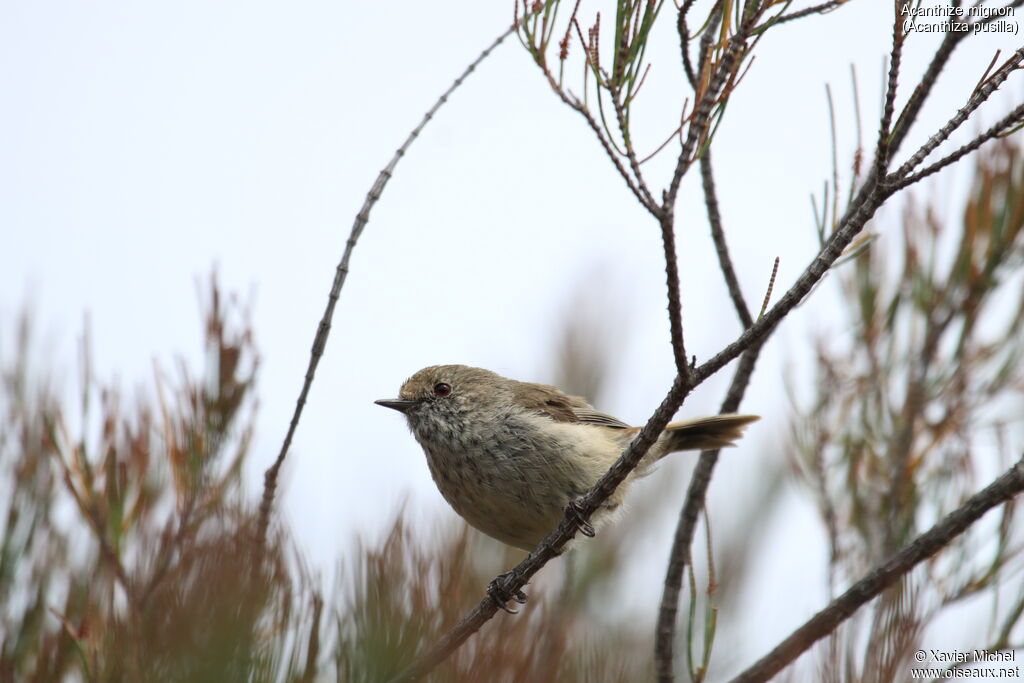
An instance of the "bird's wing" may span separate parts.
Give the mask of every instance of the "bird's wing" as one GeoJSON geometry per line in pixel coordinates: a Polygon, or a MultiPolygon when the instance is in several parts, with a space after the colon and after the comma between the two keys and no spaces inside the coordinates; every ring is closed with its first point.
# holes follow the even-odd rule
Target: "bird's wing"
{"type": "Polygon", "coordinates": [[[591,408],[575,408],[574,411],[580,422],[593,424],[622,429],[627,429],[632,426],[615,417],[595,410],[591,408]]]}
{"type": "Polygon", "coordinates": [[[628,424],[610,415],[597,411],[581,397],[568,396],[555,387],[541,384],[517,382],[513,390],[517,402],[527,408],[544,415],[558,422],[578,422],[622,429],[631,428],[628,424]]]}

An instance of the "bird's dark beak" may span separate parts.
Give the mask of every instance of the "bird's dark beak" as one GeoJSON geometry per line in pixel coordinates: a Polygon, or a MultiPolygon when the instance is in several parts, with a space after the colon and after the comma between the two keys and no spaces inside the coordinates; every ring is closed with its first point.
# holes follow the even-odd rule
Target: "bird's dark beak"
{"type": "Polygon", "coordinates": [[[374,401],[378,405],[396,410],[404,414],[417,402],[413,400],[399,399],[382,399],[374,401]]]}

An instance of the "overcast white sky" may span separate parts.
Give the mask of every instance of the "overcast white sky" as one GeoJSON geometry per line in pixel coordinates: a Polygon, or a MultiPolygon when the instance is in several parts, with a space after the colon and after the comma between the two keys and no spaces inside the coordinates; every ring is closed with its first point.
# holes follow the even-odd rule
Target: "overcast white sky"
{"type": "MultiPolygon", "coordinates": [[[[512,19],[512,2],[80,2],[0,3],[0,353],[8,348],[14,315],[28,303],[43,334],[46,356],[71,372],[85,313],[89,312],[98,375],[131,389],[148,380],[154,358],[167,365],[179,354],[200,365],[197,283],[216,265],[226,289],[250,297],[261,358],[259,428],[250,473],[254,488],[279,447],[304,373],[311,341],[353,217],[377,173],[433,100],[512,19]]],[[[659,237],[654,223],[637,207],[580,118],[559,103],[514,38],[482,65],[417,140],[371,217],[336,312],[334,328],[291,453],[279,497],[304,549],[328,573],[357,533],[374,533],[406,495],[426,519],[451,514],[430,479],[421,453],[397,415],[371,402],[394,394],[405,377],[424,365],[451,361],[484,366],[521,379],[551,381],[549,350],[559,317],[581,289],[610,301],[623,354],[602,409],[640,423],[666,392],[672,376],[659,237]]],[[[740,278],[752,306],[761,299],[775,255],[783,257],[776,292],[791,284],[815,251],[810,197],[832,173],[824,84],[831,83],[838,111],[840,167],[845,172],[855,142],[849,65],[858,72],[866,139],[877,125],[880,79],[891,30],[890,3],[856,0],[837,12],[769,32],[717,135],[715,155],[723,211],[740,278]]],[[[803,341],[834,320],[834,289],[827,284],[783,326],[765,355],[744,410],[767,416],[723,463],[710,497],[713,511],[758,481],[757,462],[785,457],[784,362],[798,365],[803,341]]],[[[707,359],[740,330],[715,268],[695,176],[687,181],[677,212],[688,351],[707,359]]],[[[807,566],[766,568],[791,583],[786,612],[760,605],[783,629],[804,619],[824,598],[817,522],[807,506],[794,502],[777,532],[806,540],[807,566]]],[[[962,47],[905,148],[903,158],[961,105],[997,49],[1017,49],[1019,37],[987,34],[962,47]]],[[[682,103],[673,30],[669,25],[637,115],[651,126],[637,144],[651,150],[668,133],[682,103]]],[[[683,414],[714,412],[728,378],[724,372],[689,399],[683,414]]],[[[919,73],[935,41],[917,33],[907,41],[905,84],[919,73]]],[[[666,520],[649,563],[659,580],[672,529],[666,520]]],[[[1023,92],[1018,77],[994,98],[987,121],[1023,92]]],[[[947,173],[916,192],[942,203],[955,175],[947,173]]],[[[584,0],[582,17],[600,5],[584,0]]]]}

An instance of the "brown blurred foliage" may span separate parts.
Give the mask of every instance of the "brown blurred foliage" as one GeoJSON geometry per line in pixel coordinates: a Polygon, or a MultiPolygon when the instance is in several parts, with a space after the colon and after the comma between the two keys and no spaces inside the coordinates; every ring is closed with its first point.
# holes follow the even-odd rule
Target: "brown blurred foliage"
{"type": "MultiPolygon", "coordinates": [[[[151,386],[131,400],[92,377],[87,339],[82,342],[81,392],[73,418],[33,353],[36,344],[28,317],[22,317],[13,356],[3,360],[1,404],[5,414],[0,434],[0,483],[5,499],[0,569],[0,681],[369,681],[386,680],[449,628],[484,592],[489,579],[512,564],[518,553],[463,526],[448,530],[413,529],[405,511],[399,513],[379,543],[355,545],[343,559],[343,579],[337,603],[328,607],[297,557],[284,551],[286,530],[278,524],[263,553],[256,539],[257,507],[242,489],[242,470],[252,442],[257,357],[251,332],[235,301],[226,301],[212,280],[205,301],[204,347],[208,364],[199,378],[180,362],[173,380],[158,368],[151,386]]],[[[595,629],[592,587],[615,575],[622,557],[614,544],[574,559],[562,582],[535,586],[523,615],[495,621],[433,675],[432,680],[455,681],[587,680],[626,681],[650,677],[649,634],[628,624],[595,629]]]]}
{"type": "MultiPolygon", "coordinates": [[[[976,491],[983,482],[1018,458],[1007,436],[1020,426],[1020,394],[1024,386],[1024,283],[1020,267],[1024,261],[1024,158],[1015,144],[1004,140],[978,157],[973,181],[960,222],[909,202],[903,214],[902,251],[887,254],[877,242],[857,257],[841,283],[850,335],[817,342],[817,381],[815,402],[796,424],[796,468],[816,499],[829,541],[832,591],[874,567],[976,491]]],[[[929,624],[954,603],[979,595],[992,602],[990,625],[973,624],[974,636],[963,646],[994,649],[1019,647],[1024,596],[1019,574],[1022,557],[1021,517],[1011,500],[994,526],[978,525],[887,592],[832,637],[820,671],[822,681],[894,680],[903,675],[929,624]]]]}
{"type": "MultiPolygon", "coordinates": [[[[517,554],[461,524],[428,544],[400,515],[379,548],[362,547],[355,553],[354,582],[338,613],[340,639],[336,653],[339,681],[385,681],[403,669],[425,647],[443,636],[483,595],[489,580],[508,564],[507,554],[517,554]]],[[[588,585],[600,572],[579,572],[571,590],[556,586],[533,586],[528,605],[515,617],[494,620],[431,674],[430,681],[549,681],[558,680],[627,681],[650,678],[649,643],[626,623],[616,629],[594,629],[586,603],[588,585]]]]}
{"type": "Polygon", "coordinates": [[[232,321],[214,282],[206,304],[205,337],[208,364],[203,379],[194,379],[183,365],[173,382],[157,370],[152,395],[127,403],[116,388],[101,386],[90,374],[88,346],[84,341],[79,413],[71,420],[49,377],[32,374],[34,341],[27,317],[21,320],[14,357],[4,361],[0,399],[5,418],[0,431],[0,484],[5,494],[0,579],[0,681],[126,681],[274,680],[298,678],[300,647],[276,635],[296,626],[299,594],[276,541],[261,555],[252,538],[253,510],[240,493],[240,474],[252,435],[253,387],[257,358],[249,330],[232,321]]]}

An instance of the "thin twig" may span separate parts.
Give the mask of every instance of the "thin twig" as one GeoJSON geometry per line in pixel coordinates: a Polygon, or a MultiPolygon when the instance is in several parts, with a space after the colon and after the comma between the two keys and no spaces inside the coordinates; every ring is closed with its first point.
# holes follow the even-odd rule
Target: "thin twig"
{"type": "Polygon", "coordinates": [[[610,94],[620,132],[623,138],[623,143],[627,159],[634,176],[637,187],[650,205],[655,205],[656,203],[644,179],[629,130],[629,126],[624,108],[619,99],[619,93],[616,88],[610,94]]]}
{"type": "MultiPolygon", "coordinates": [[[[704,141],[714,109],[728,93],[730,84],[736,75],[736,67],[746,49],[746,40],[752,21],[745,21],[740,27],[735,35],[730,38],[728,46],[718,62],[705,90],[701,93],[695,104],[693,116],[689,125],[686,139],[680,151],[673,174],[663,199],[662,208],[668,209],[674,206],[682,179],[690,167],[699,145],[704,141]]],[[[707,66],[707,52],[703,56],[699,73],[703,74],[707,66]]],[[[705,43],[702,38],[702,50],[705,43]]]]}
{"type": "Polygon", "coordinates": [[[842,5],[847,3],[850,0],[829,0],[818,5],[795,11],[789,14],[783,15],[774,20],[770,20],[772,24],[777,25],[792,21],[814,14],[825,14],[835,10],[842,5]]]}
{"type": "MultiPolygon", "coordinates": [[[[967,32],[951,30],[945,36],[936,51],[924,74],[910,96],[894,126],[890,142],[890,153],[894,153],[899,150],[912,125],[917,119],[920,111],[935,85],[941,72],[950,59],[953,52],[963,38],[967,36],[967,32]]],[[[956,17],[949,17],[950,22],[960,22],[956,17]]]]}
{"type": "Polygon", "coordinates": [[[583,116],[616,169],[640,204],[653,215],[657,216],[659,210],[657,204],[648,199],[649,192],[637,185],[627,169],[621,162],[620,156],[600,125],[583,102],[566,92],[557,82],[545,65],[540,66],[552,89],[565,104],[583,116]]]}
{"type": "Polygon", "coordinates": [[[683,332],[681,302],[681,292],[678,269],[674,227],[674,213],[673,206],[664,206],[660,221],[664,253],[671,343],[678,376],[688,385],[691,369],[687,359],[683,332]]]}
{"type": "Polygon", "coordinates": [[[769,680],[787,666],[819,640],[835,630],[838,626],[860,608],[913,569],[916,565],[932,556],[984,515],[987,511],[1011,499],[1024,490],[1024,457],[1006,472],[924,533],[854,584],[849,589],[797,629],[768,654],[734,679],[730,683],[756,683],[769,680]]]}
{"type": "Polygon", "coordinates": [[[691,381],[695,387],[718,371],[726,364],[770,334],[773,329],[806,295],[823,276],[891,193],[882,189],[877,183],[869,183],[862,188],[844,217],[840,220],[838,228],[828,239],[816,257],[775,305],[723,350],[695,369],[691,381]]]}
{"type": "Polygon", "coordinates": [[[753,345],[758,339],[770,333],[771,329],[795,307],[827,271],[886,199],[898,189],[905,187],[902,183],[914,166],[957,128],[993,93],[1024,58],[1024,48],[1020,48],[946,125],[935,134],[924,147],[898,170],[883,178],[869,177],[840,220],[837,229],[828,239],[816,257],[781,299],[734,342],[697,368],[690,379],[694,387],[698,385],[753,345]]]}
{"type": "Polygon", "coordinates": [[[986,131],[948,155],[924,168],[918,172],[907,176],[897,181],[892,181],[892,189],[898,190],[917,182],[956,162],[966,155],[974,151],[986,142],[1003,134],[1015,126],[1024,122],[1024,105],[1019,105],[1006,116],[986,131]]]}
{"type": "MultiPolygon", "coordinates": [[[[834,222],[838,216],[838,199],[839,195],[838,188],[838,137],[835,118],[835,109],[830,86],[827,82],[825,86],[827,106],[829,118],[829,127],[831,147],[832,183],[832,203],[831,214],[834,222]]],[[[823,209],[826,213],[826,219],[827,221],[828,206],[827,202],[823,202],[823,209]]]]}
{"type": "Polygon", "coordinates": [[[693,4],[693,0],[686,0],[677,12],[677,32],[679,36],[680,42],[681,57],[684,71],[691,86],[696,90],[697,84],[696,77],[689,54],[689,49],[690,39],[686,16],[693,4]]]}
{"type": "MultiPolygon", "coordinates": [[[[853,98],[853,110],[855,123],[856,137],[856,146],[854,154],[852,173],[848,190],[847,202],[851,201],[855,191],[861,174],[861,170],[863,151],[863,134],[860,107],[860,98],[855,65],[850,63],[851,83],[853,98]]],[[[892,149],[890,145],[890,155],[892,149]]]]}
{"type": "Polygon", "coordinates": [[[398,149],[386,167],[382,170],[368,193],[351,229],[342,258],[337,267],[325,310],[318,327],[311,350],[310,359],[296,406],[279,453],[271,467],[266,470],[264,477],[264,487],[260,505],[257,532],[257,543],[261,546],[265,543],[279,472],[287,454],[304,407],[319,361],[322,356],[330,329],[335,306],[348,273],[351,254],[364,228],[369,220],[370,212],[390,179],[397,164],[423,129],[448,98],[489,54],[514,31],[514,26],[507,29],[490,44],[462,73],[432,106],[398,149]]]}
{"type": "Polygon", "coordinates": [[[770,278],[758,317],[759,318],[763,316],[768,307],[776,280],[777,275],[780,262],[780,257],[776,256],[770,278]]]}
{"type": "Polygon", "coordinates": [[[982,86],[989,76],[993,67],[997,64],[1001,51],[997,49],[990,62],[983,73],[972,93],[982,86]]]}
{"type": "Polygon", "coordinates": [[[973,93],[966,104],[937,132],[895,172],[890,177],[897,182],[903,179],[958,128],[993,93],[1024,60],[1024,46],[1015,51],[1012,57],[992,75],[993,76],[973,93]]]}
{"type": "MultiPolygon", "coordinates": [[[[880,177],[888,170],[891,152],[891,129],[902,56],[902,50],[906,35],[903,30],[903,20],[899,14],[899,3],[894,3],[893,35],[889,61],[889,69],[882,116],[876,149],[875,166],[876,177],[880,177]]],[[[838,197],[838,187],[834,187],[834,194],[838,197]]]]}
{"type": "MultiPolygon", "coordinates": [[[[703,451],[691,477],[686,499],[680,513],[669,559],[655,634],[655,660],[659,683],[671,683],[674,679],[673,669],[676,623],[683,576],[690,559],[690,549],[699,514],[703,508],[711,478],[720,450],[703,451]]],[[[737,411],[751,379],[762,345],[759,344],[748,351],[741,359],[721,408],[721,413],[732,413],[737,411]]]]}
{"type": "Polygon", "coordinates": [[[749,327],[754,323],[745,300],[734,269],[725,238],[717,195],[711,158],[710,148],[701,158],[700,167],[704,197],[704,201],[707,211],[713,241],[715,246],[720,268],[738,316],[744,328],[749,327]]]}
{"type": "Polygon", "coordinates": [[[681,120],[680,124],[656,149],[638,162],[641,166],[659,154],[676,136],[680,134],[688,118],[686,111],[688,104],[688,99],[684,101],[681,113],[681,120]]]}

